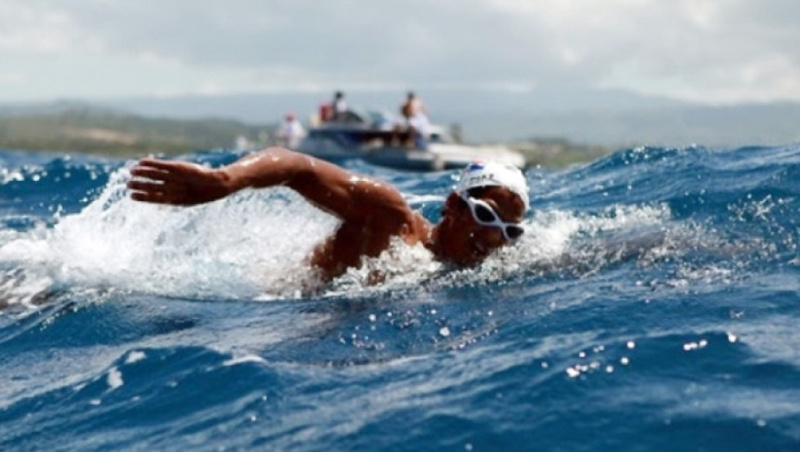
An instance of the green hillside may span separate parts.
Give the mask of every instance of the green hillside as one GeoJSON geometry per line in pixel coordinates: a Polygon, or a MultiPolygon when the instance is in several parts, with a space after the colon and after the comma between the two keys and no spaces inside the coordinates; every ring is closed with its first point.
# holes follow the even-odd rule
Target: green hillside
{"type": "MultiPolygon", "coordinates": [[[[269,133],[277,126],[273,124],[252,125],[229,119],[184,120],[146,117],[78,104],[66,104],[25,109],[0,109],[0,149],[35,150],[91,153],[111,156],[136,157],[151,154],[181,154],[210,149],[233,148],[238,140],[245,140],[249,147],[265,146],[271,143],[269,133]]],[[[563,139],[532,139],[503,144],[523,153],[528,164],[557,167],[594,159],[609,152],[608,148],[575,144],[563,139]]]]}
{"type": "Polygon", "coordinates": [[[523,155],[528,166],[559,167],[563,167],[578,163],[593,161],[610,153],[613,149],[608,147],[575,143],[562,138],[532,138],[528,140],[511,142],[503,144],[523,155]]]}
{"type": "Polygon", "coordinates": [[[116,156],[132,156],[156,153],[172,154],[192,152],[198,150],[233,147],[239,136],[255,144],[267,141],[267,133],[275,127],[270,125],[256,126],[225,119],[181,120],[161,118],[148,118],[117,112],[88,108],[75,107],[57,111],[45,112],[19,112],[0,114],[0,148],[24,150],[43,150],[93,153],[116,156]]]}

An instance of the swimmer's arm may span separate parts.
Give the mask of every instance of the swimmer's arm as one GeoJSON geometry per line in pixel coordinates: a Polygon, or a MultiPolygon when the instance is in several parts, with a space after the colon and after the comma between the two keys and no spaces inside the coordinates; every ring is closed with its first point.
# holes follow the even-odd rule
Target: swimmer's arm
{"type": "Polygon", "coordinates": [[[218,169],[211,169],[193,163],[150,159],[144,159],[130,171],[134,178],[128,184],[133,199],[146,202],[187,206],[201,204],[223,198],[244,188],[261,188],[284,185],[296,191],[316,206],[347,221],[361,222],[367,217],[400,215],[404,217],[412,212],[398,191],[388,184],[353,174],[331,163],[278,147],[267,149],[247,156],[234,163],[218,169]]]}
{"type": "Polygon", "coordinates": [[[260,188],[281,185],[287,186],[300,194],[308,201],[319,208],[348,222],[359,223],[372,223],[384,221],[389,224],[408,221],[413,213],[400,193],[391,185],[378,180],[350,172],[332,163],[304,154],[281,148],[270,148],[226,167],[224,171],[236,190],[246,187],[260,188]]]}
{"type": "Polygon", "coordinates": [[[147,158],[142,159],[131,170],[132,178],[127,185],[134,200],[152,203],[189,206],[211,202],[228,196],[242,189],[250,187],[260,188],[284,184],[294,178],[306,165],[300,155],[285,149],[276,147],[245,156],[232,164],[216,169],[209,168],[195,163],[147,158]]]}
{"type": "Polygon", "coordinates": [[[376,225],[381,223],[390,228],[409,222],[414,214],[399,191],[394,186],[376,179],[347,171],[337,165],[301,154],[295,154],[305,161],[305,167],[293,178],[287,181],[285,185],[300,193],[307,200],[319,208],[340,218],[347,222],[376,225]]]}

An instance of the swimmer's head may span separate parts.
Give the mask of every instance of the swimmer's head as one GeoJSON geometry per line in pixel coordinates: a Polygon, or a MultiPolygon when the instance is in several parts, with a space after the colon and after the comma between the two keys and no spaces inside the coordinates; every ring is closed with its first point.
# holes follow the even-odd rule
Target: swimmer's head
{"type": "Polygon", "coordinates": [[[462,197],[467,195],[470,190],[481,187],[490,187],[495,186],[505,188],[517,195],[522,200],[525,212],[529,207],[529,203],[528,186],[525,178],[521,171],[516,167],[495,162],[475,162],[470,164],[462,171],[460,179],[453,190],[462,197]]]}
{"type": "Polygon", "coordinates": [[[518,168],[494,162],[477,162],[469,165],[462,171],[461,176],[453,191],[446,199],[442,212],[442,220],[438,225],[436,243],[439,253],[447,260],[460,265],[472,266],[480,263],[495,250],[520,238],[524,232],[523,219],[529,204],[528,187],[524,176],[518,168]]]}

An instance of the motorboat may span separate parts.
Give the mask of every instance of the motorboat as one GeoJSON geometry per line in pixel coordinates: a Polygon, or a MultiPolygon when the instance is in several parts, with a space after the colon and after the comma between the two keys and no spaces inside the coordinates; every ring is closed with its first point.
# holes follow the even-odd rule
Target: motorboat
{"type": "Polygon", "coordinates": [[[409,134],[390,113],[383,111],[351,109],[335,118],[310,128],[305,138],[299,144],[296,150],[316,157],[331,161],[340,161],[353,158],[359,158],[373,164],[400,169],[420,171],[433,171],[462,168],[471,162],[479,160],[492,160],[522,168],[527,164],[522,154],[501,146],[484,146],[459,143],[452,138],[445,128],[437,125],[431,125],[424,149],[407,145],[409,134]]]}

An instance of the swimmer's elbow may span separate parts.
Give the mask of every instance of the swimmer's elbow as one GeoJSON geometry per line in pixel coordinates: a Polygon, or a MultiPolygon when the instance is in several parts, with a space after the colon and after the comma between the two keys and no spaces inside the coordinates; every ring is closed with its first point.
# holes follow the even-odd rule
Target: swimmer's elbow
{"type": "Polygon", "coordinates": [[[307,165],[304,160],[305,155],[280,147],[272,147],[247,156],[227,167],[225,172],[233,192],[247,187],[258,188],[265,188],[278,185],[289,185],[291,181],[302,175],[307,165]]]}

